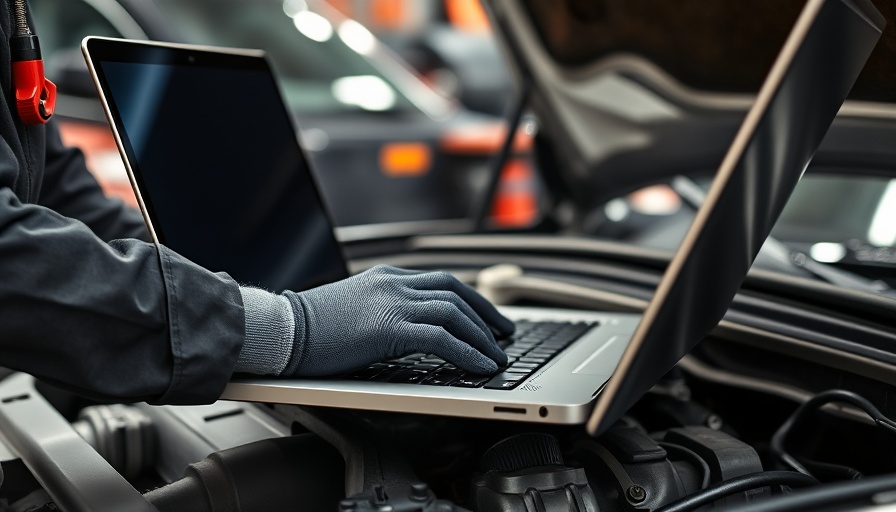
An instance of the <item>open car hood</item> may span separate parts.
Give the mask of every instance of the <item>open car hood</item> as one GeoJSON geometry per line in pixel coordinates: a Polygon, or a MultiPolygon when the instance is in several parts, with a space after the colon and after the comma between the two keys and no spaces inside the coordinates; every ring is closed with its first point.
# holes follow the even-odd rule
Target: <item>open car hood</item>
{"type": "MultiPolygon", "coordinates": [[[[528,105],[539,120],[538,146],[541,168],[554,192],[571,200],[579,212],[587,212],[615,197],[680,174],[709,175],[716,170],[745,113],[804,4],[802,0],[740,0],[729,2],[653,2],[645,0],[483,0],[520,89],[528,89],[528,105]]],[[[880,0],[873,2],[889,21],[886,32],[859,79],[843,111],[816,156],[815,162],[865,158],[870,153],[893,152],[888,146],[853,135],[833,136],[845,114],[896,119],[896,87],[896,55],[896,3],[880,0]]]]}

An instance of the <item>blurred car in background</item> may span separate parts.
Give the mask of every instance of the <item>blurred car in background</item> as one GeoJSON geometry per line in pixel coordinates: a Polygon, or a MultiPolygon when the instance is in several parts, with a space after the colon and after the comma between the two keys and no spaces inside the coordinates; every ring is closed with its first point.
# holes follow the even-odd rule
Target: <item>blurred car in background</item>
{"type": "MultiPolygon", "coordinates": [[[[147,39],[229,47],[263,48],[277,70],[285,100],[296,116],[302,143],[308,152],[337,226],[429,221],[465,221],[478,209],[493,167],[492,161],[506,134],[505,123],[498,117],[472,112],[438,94],[371,34],[365,27],[322,2],[299,0],[202,0],[187,2],[172,0],[32,0],[32,11],[41,34],[43,54],[48,76],[57,82],[60,96],[57,109],[64,139],[85,149],[90,166],[106,189],[134,205],[132,193],[78,47],[84,35],[147,39]]],[[[527,155],[532,137],[523,130],[505,167],[492,212],[495,223],[503,227],[531,225],[537,216],[537,188],[527,155]]]]}
{"type": "Polygon", "coordinates": [[[510,73],[490,26],[484,9],[479,0],[331,0],[331,4],[347,15],[362,22],[415,69],[418,74],[436,89],[472,110],[498,116],[506,115],[512,98],[507,92],[515,90],[510,73]]]}

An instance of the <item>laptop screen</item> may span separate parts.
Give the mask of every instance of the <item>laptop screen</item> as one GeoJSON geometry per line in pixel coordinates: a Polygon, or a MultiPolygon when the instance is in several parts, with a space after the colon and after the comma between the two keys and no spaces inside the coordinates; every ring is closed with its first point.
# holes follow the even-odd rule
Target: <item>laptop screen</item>
{"type": "Polygon", "coordinates": [[[119,133],[158,241],[208,269],[228,271],[236,281],[278,292],[286,289],[301,290],[347,277],[344,260],[287,111],[266,61],[258,56],[221,54],[213,55],[189,50],[141,46],[128,51],[119,46],[104,53],[102,41],[90,41],[98,78],[104,82],[110,109],[122,129],[119,133]]]}
{"type": "Polygon", "coordinates": [[[868,0],[809,0],[757,96],[715,177],[711,187],[686,236],[663,277],[615,371],[598,400],[587,429],[593,434],[606,429],[716,326],[728,308],[751,265],[881,35],[885,20],[868,0]]]}

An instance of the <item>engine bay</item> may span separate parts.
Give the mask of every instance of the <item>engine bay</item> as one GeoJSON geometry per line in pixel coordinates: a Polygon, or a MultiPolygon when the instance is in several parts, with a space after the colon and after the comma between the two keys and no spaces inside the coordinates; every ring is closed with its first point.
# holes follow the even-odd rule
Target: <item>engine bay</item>
{"type": "Polygon", "coordinates": [[[654,510],[663,512],[714,509],[751,510],[841,510],[893,503],[896,465],[890,456],[896,445],[890,377],[856,371],[855,358],[844,352],[820,359],[817,348],[783,350],[770,336],[737,337],[726,331],[708,337],[643,397],[618,424],[595,439],[580,426],[560,426],[301,406],[220,401],[206,406],[153,406],[145,404],[97,404],[17,373],[0,382],[0,429],[3,433],[1,511],[70,510],[233,510],[452,511],[654,510]]]}

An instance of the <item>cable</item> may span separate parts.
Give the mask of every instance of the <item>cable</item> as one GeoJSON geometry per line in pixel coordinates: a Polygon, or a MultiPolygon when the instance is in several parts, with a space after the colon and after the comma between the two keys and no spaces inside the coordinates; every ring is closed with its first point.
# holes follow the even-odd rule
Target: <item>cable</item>
{"type": "Polygon", "coordinates": [[[781,425],[772,438],[770,447],[772,454],[788,466],[805,475],[811,476],[811,472],[806,467],[785,451],[784,446],[785,441],[792,428],[810,412],[830,402],[839,402],[851,404],[861,409],[872,418],[877,425],[896,434],[896,423],[883,415],[870,401],[855,393],[844,390],[829,390],[816,395],[804,403],[781,425]]]}
{"type": "Polygon", "coordinates": [[[757,488],[773,485],[786,485],[792,487],[809,487],[819,483],[815,478],[794,471],[770,471],[744,475],[721,482],[657,509],[653,512],[688,512],[734,494],[757,488]]]}
{"type": "Polygon", "coordinates": [[[810,489],[769,500],[758,500],[738,506],[731,511],[740,512],[803,512],[817,510],[879,510],[892,509],[893,493],[896,488],[896,475],[889,474],[878,476],[872,476],[859,481],[841,482],[822,485],[810,489]]]}
{"type": "Polygon", "coordinates": [[[803,464],[812,474],[822,482],[850,480],[861,480],[866,476],[856,469],[843,465],[835,464],[813,460],[801,456],[796,459],[803,464]]]}
{"type": "Polygon", "coordinates": [[[700,489],[704,489],[710,486],[711,470],[707,462],[697,454],[688,448],[676,444],[665,442],[658,442],[657,444],[668,452],[677,452],[679,455],[683,455],[698,466],[701,470],[701,480],[700,489]]]}

